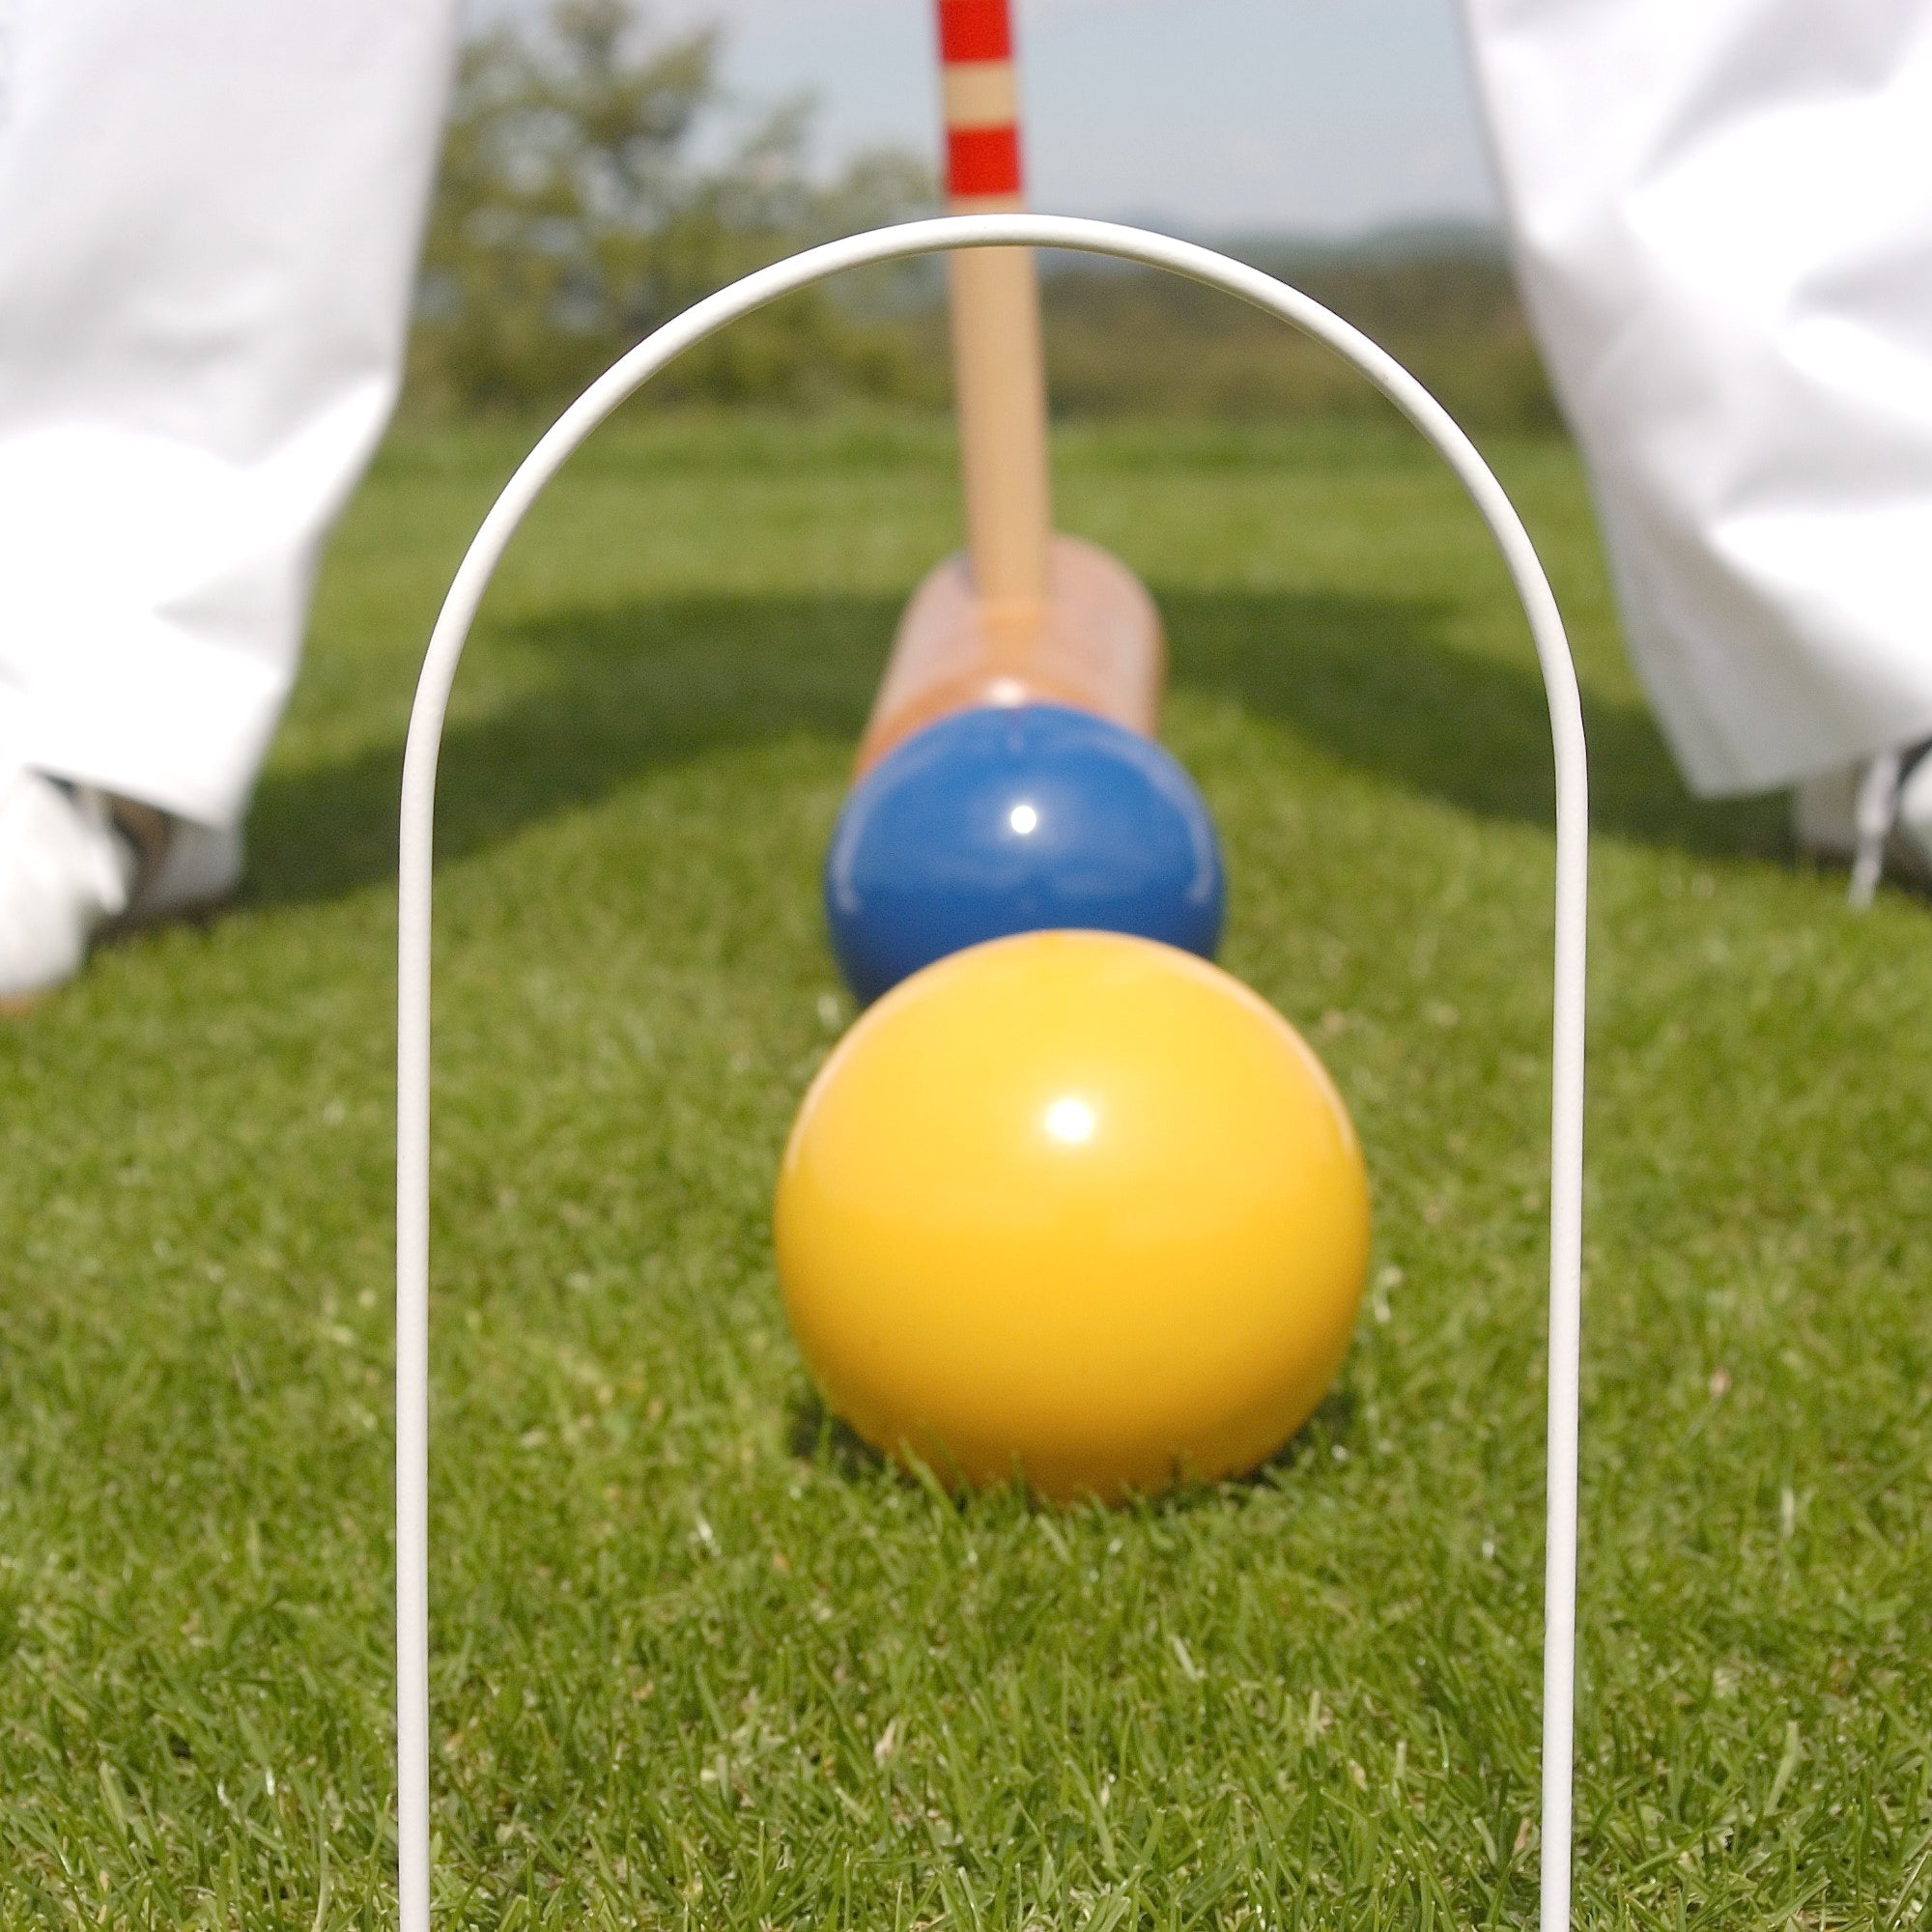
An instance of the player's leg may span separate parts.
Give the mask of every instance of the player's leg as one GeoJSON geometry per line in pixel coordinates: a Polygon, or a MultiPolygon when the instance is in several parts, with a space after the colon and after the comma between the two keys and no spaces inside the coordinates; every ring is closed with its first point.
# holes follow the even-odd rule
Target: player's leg
{"type": "Polygon", "coordinates": [[[0,82],[0,998],[58,980],[73,970],[94,931],[143,897],[151,913],[231,884],[240,850],[233,834],[293,680],[319,544],[379,437],[397,389],[422,221],[453,59],[454,0],[338,0],[308,7],[242,0],[25,0],[9,11],[0,82]]]}
{"type": "Polygon", "coordinates": [[[1566,411],[1582,443],[1608,543],[1626,634],[1665,730],[1692,785],[1708,794],[1780,787],[1867,761],[1932,735],[1932,635],[1923,582],[1932,544],[1932,172],[1919,163],[1932,115],[1932,0],[1464,0],[1473,52],[1525,294],[1566,411]]]}

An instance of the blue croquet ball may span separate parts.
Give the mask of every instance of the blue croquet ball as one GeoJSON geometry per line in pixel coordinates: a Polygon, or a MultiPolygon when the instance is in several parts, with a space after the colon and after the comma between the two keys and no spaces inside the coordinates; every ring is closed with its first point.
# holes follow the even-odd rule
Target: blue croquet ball
{"type": "Polygon", "coordinates": [[[1225,890],[1218,841],[1206,803],[1181,766],[1160,746],[1104,719],[1066,706],[971,708],[936,722],[893,750],[850,794],[835,832],[825,870],[825,898],[834,950],[855,996],[867,1003],[931,961],[985,940],[1029,930],[1087,927],[1141,935],[1211,958],[1221,934],[1225,890]]]}

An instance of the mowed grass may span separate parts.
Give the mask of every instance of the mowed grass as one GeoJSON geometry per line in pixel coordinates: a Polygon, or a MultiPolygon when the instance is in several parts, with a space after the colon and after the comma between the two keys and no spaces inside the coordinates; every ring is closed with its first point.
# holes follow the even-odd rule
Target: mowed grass
{"type": "MultiPolygon", "coordinates": [[[[849,1015],[820,937],[816,871],[871,686],[908,585],[956,536],[950,442],[938,427],[648,422],[607,429],[518,539],[462,674],[442,768],[436,1058],[434,1771],[440,1923],[452,1927],[1395,1927],[1524,1924],[1535,1901],[1551,834],[1548,727],[1522,625],[1471,510],[1399,430],[1071,432],[1061,441],[1061,520],[1123,554],[1155,586],[1174,635],[1168,734],[1216,810],[1233,879],[1227,962],[1310,1033],[1354,1109],[1376,1181],[1378,1253],[1355,1351],[1317,1420],[1260,1475],[1115,1513],[939,1495],[857,1453],[817,1408],[779,1310],[766,1227],[777,1152],[803,1087],[849,1015]]],[[[219,923],[114,948],[81,985],[0,1036],[0,1924],[330,1928],[392,1923],[391,1204],[393,838],[401,736],[419,650],[456,557],[525,439],[484,432],[393,442],[330,552],[304,681],[254,810],[248,895],[219,923]]],[[[1580,1922],[1595,1926],[1912,1926],[1932,1891],[1931,911],[1903,894],[1851,918],[1839,879],[1793,867],[1776,806],[1696,806],[1683,795],[1620,655],[1577,464],[1555,443],[1493,451],[1544,549],[1579,648],[1597,769],[1577,1840],[1580,1922]]]]}

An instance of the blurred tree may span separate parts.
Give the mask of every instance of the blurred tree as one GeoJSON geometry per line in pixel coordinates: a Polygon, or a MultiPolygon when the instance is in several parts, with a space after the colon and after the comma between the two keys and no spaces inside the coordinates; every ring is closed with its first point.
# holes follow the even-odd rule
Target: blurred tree
{"type": "MultiPolygon", "coordinates": [[[[433,411],[517,410],[553,403],[580,387],[632,343],[709,291],[804,242],[930,209],[935,195],[929,169],[893,152],[862,156],[829,186],[812,182],[805,161],[810,103],[789,100],[733,139],[718,75],[718,31],[658,37],[634,0],[554,0],[538,16],[488,26],[465,45],[429,230],[410,374],[412,405],[433,411]],[[718,157],[697,159],[693,149],[717,129],[718,157]]],[[[929,396],[937,380],[903,330],[868,312],[864,301],[820,289],[793,298],[740,325],[666,373],[659,393],[791,400],[839,390],[929,396]]]]}
{"type": "MultiPolygon", "coordinates": [[[[420,414],[553,409],[654,327],[713,289],[807,242],[934,209],[933,174],[920,159],[889,151],[861,157],[829,184],[808,168],[809,100],[788,100],[749,125],[720,86],[718,30],[657,34],[638,0],[550,0],[478,32],[465,47],[427,242],[407,401],[420,414]]],[[[1378,399],[1333,357],[1239,304],[1175,278],[1049,255],[1044,303],[1055,410],[1067,414],[1204,417],[1377,415],[1378,399]]],[[[1556,428],[1557,416],[1497,239],[1481,231],[1421,230],[1333,246],[1250,237],[1231,249],[1314,292],[1406,360],[1469,427],[1543,432],[1556,428]]],[[[931,262],[844,278],[751,317],[680,360],[652,386],[657,398],[805,403],[854,396],[943,407],[951,391],[941,279],[931,262]]]]}

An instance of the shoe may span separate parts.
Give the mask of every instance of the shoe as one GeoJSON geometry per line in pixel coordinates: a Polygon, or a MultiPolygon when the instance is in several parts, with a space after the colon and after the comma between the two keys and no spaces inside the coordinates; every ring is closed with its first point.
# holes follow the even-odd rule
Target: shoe
{"type": "Polygon", "coordinates": [[[1922,747],[1901,774],[1894,800],[1893,842],[1900,847],[1900,869],[1909,870],[1923,881],[1932,882],[1932,746],[1922,747]]]}
{"type": "Polygon", "coordinates": [[[1920,885],[1932,885],[1932,743],[1880,753],[1865,763],[1817,775],[1802,782],[1793,792],[1793,830],[1799,851],[1815,858],[1851,863],[1850,900],[1856,908],[1868,906],[1887,868],[1920,885]]]}
{"type": "Polygon", "coordinates": [[[111,922],[107,931],[110,936],[205,913],[231,897],[240,882],[243,860],[242,837],[236,828],[210,827],[119,798],[108,799],[117,829],[136,845],[142,862],[126,909],[111,922]]]}
{"type": "Polygon", "coordinates": [[[242,846],[237,832],[196,826],[162,812],[30,771],[17,770],[0,781],[0,1011],[20,1011],[77,975],[99,937],[205,909],[230,895],[241,875],[242,846]]]}

